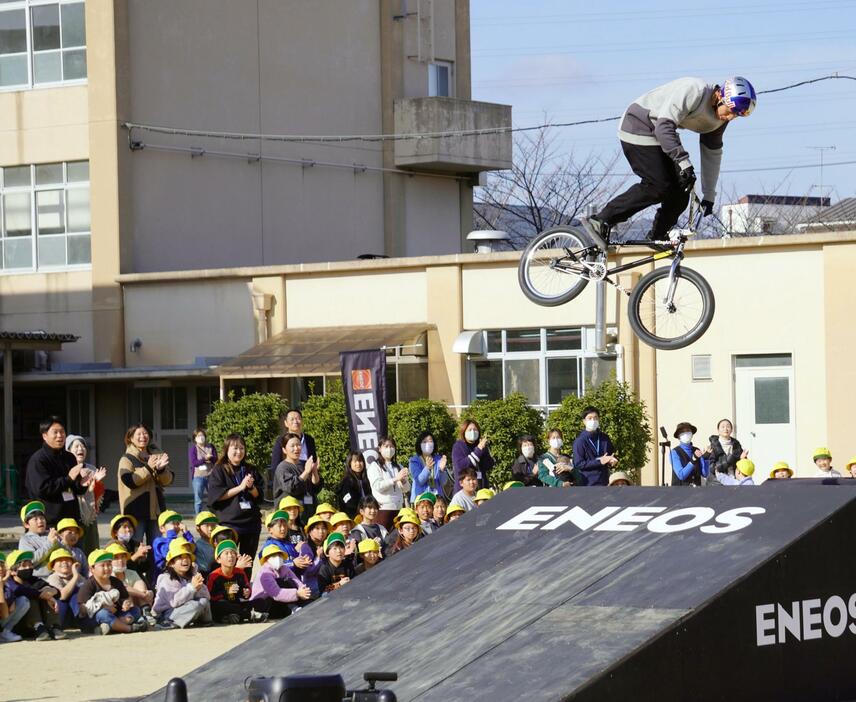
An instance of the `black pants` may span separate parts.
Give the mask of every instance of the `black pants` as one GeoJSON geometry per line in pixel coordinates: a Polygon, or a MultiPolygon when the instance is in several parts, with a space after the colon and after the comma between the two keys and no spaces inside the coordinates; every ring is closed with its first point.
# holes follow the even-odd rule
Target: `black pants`
{"type": "MultiPolygon", "coordinates": [[[[238,533],[238,545],[240,554],[245,554],[255,559],[257,553],[260,536],[260,532],[254,531],[252,532],[238,533]]],[[[248,568],[244,570],[248,580],[251,580],[252,566],[248,568]]]]}
{"type": "Polygon", "coordinates": [[[631,144],[621,141],[622,149],[634,173],[642,180],[611,200],[596,216],[599,220],[612,225],[625,221],[638,212],[654,204],[660,203],[660,207],[656,213],[649,238],[658,239],[666,239],[669,231],[675,224],[689,202],[689,194],[682,189],[678,182],[676,165],[662,150],[659,146],[648,146],[631,144]]]}
{"type": "Polygon", "coordinates": [[[220,620],[229,615],[236,614],[240,616],[243,621],[249,620],[251,610],[253,609],[254,603],[250,601],[237,601],[220,600],[211,602],[212,616],[215,620],[220,620]]]}
{"type": "Polygon", "coordinates": [[[252,607],[258,612],[264,612],[268,613],[270,619],[279,619],[287,617],[291,614],[291,606],[287,603],[281,602],[270,597],[256,599],[251,601],[252,607]]]}

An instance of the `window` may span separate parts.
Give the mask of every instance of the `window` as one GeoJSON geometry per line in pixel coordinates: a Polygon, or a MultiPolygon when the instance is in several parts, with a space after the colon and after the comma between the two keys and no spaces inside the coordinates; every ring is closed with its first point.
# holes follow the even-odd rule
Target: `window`
{"type": "Polygon", "coordinates": [[[790,424],[789,377],[756,377],[754,381],[755,407],[755,424],[790,424]]]}
{"type": "Polygon", "coordinates": [[[602,357],[586,351],[584,339],[592,337],[593,330],[578,328],[495,330],[487,331],[487,351],[484,357],[468,359],[470,399],[498,399],[516,392],[522,393],[531,404],[545,408],[558,406],[568,395],[580,396],[587,388],[597,386],[617,371],[615,357],[602,357]]]}
{"type": "Polygon", "coordinates": [[[432,97],[436,96],[441,97],[452,97],[452,62],[434,62],[428,64],[428,96],[432,97]]]}
{"type": "Polygon", "coordinates": [[[428,397],[428,367],[423,357],[405,354],[400,347],[387,349],[386,367],[387,401],[389,405],[399,401],[406,402],[428,397]]]}
{"type": "Polygon", "coordinates": [[[159,389],[160,401],[160,427],[164,430],[179,430],[188,429],[187,404],[187,391],[185,387],[165,387],[159,389]]]}
{"type": "Polygon", "coordinates": [[[198,426],[204,426],[208,416],[211,412],[215,402],[219,400],[219,386],[215,385],[209,386],[198,386],[196,389],[196,422],[198,426]]]}
{"type": "Polygon", "coordinates": [[[89,163],[85,161],[77,162],[29,165],[0,168],[0,269],[7,271],[29,271],[90,265],[91,258],[89,163]]]}
{"type": "Polygon", "coordinates": [[[708,354],[692,355],[692,381],[703,380],[712,380],[712,356],[708,354]]]}
{"type": "Polygon", "coordinates": [[[63,0],[47,3],[42,0],[0,0],[0,89],[27,89],[36,86],[81,82],[87,78],[86,53],[85,8],[81,0],[63,0]]]}

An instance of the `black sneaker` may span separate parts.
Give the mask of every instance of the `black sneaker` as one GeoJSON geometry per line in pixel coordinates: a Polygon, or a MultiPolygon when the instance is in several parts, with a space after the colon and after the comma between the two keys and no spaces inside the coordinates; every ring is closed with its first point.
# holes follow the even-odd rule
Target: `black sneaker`
{"type": "Polygon", "coordinates": [[[144,632],[148,631],[148,622],[144,619],[139,619],[131,625],[131,632],[133,633],[144,632]]]}
{"type": "Polygon", "coordinates": [[[580,218],[580,222],[584,230],[592,239],[595,244],[601,248],[605,252],[607,248],[607,241],[610,229],[609,225],[593,216],[590,217],[584,217],[580,218]]]}
{"type": "Polygon", "coordinates": [[[35,641],[47,641],[52,639],[48,631],[43,625],[40,625],[35,628],[35,641]]]}
{"type": "Polygon", "coordinates": [[[231,613],[221,618],[221,623],[226,625],[237,624],[241,624],[241,618],[239,614],[235,613],[231,613]]]}
{"type": "Polygon", "coordinates": [[[62,640],[67,638],[67,634],[59,627],[52,627],[49,632],[50,637],[54,640],[62,640]]]}

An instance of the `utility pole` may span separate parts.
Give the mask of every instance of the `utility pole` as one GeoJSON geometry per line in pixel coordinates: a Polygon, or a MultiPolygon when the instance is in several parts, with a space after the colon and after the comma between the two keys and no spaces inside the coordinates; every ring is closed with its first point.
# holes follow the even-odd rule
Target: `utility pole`
{"type": "Polygon", "coordinates": [[[824,153],[826,151],[836,150],[836,146],[811,146],[805,148],[818,151],[820,156],[820,182],[819,186],[821,197],[821,205],[822,207],[823,191],[824,186],[823,183],[824,153]]]}

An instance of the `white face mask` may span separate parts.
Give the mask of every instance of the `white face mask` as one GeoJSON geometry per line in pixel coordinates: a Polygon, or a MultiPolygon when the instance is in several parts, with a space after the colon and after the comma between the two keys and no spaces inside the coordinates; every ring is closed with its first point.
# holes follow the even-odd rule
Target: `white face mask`
{"type": "Polygon", "coordinates": [[[275,570],[279,570],[283,565],[283,561],[282,557],[278,556],[272,556],[266,560],[268,565],[275,570]]]}
{"type": "Polygon", "coordinates": [[[117,533],[116,537],[118,541],[125,543],[129,542],[131,540],[132,534],[128,533],[117,533]]]}
{"type": "Polygon", "coordinates": [[[395,448],[388,446],[384,446],[386,447],[381,448],[380,453],[384,459],[389,460],[393,458],[395,454],[395,448]]]}
{"type": "Polygon", "coordinates": [[[425,442],[421,444],[421,448],[423,455],[429,455],[433,454],[434,448],[434,442],[425,442]]]}
{"type": "Polygon", "coordinates": [[[124,564],[117,561],[113,561],[112,570],[113,573],[121,573],[125,572],[126,568],[124,564]]]}
{"type": "Polygon", "coordinates": [[[522,453],[524,457],[528,459],[533,457],[535,452],[534,446],[530,445],[526,445],[522,447],[522,453]]]}
{"type": "Polygon", "coordinates": [[[474,429],[470,429],[465,432],[465,436],[466,440],[470,442],[474,442],[478,440],[479,436],[479,432],[474,429]]]}
{"type": "Polygon", "coordinates": [[[590,419],[585,421],[585,427],[587,431],[592,432],[596,431],[599,427],[599,419],[590,419]]]}
{"type": "Polygon", "coordinates": [[[550,447],[554,449],[560,449],[563,445],[563,440],[560,438],[550,438],[549,443],[550,447]]]}
{"type": "Polygon", "coordinates": [[[682,443],[686,444],[690,444],[694,435],[690,432],[684,432],[679,435],[679,439],[682,443]]]}
{"type": "Polygon", "coordinates": [[[206,438],[204,434],[198,434],[195,439],[196,444],[201,445],[199,446],[204,446],[206,442],[206,438]]]}

